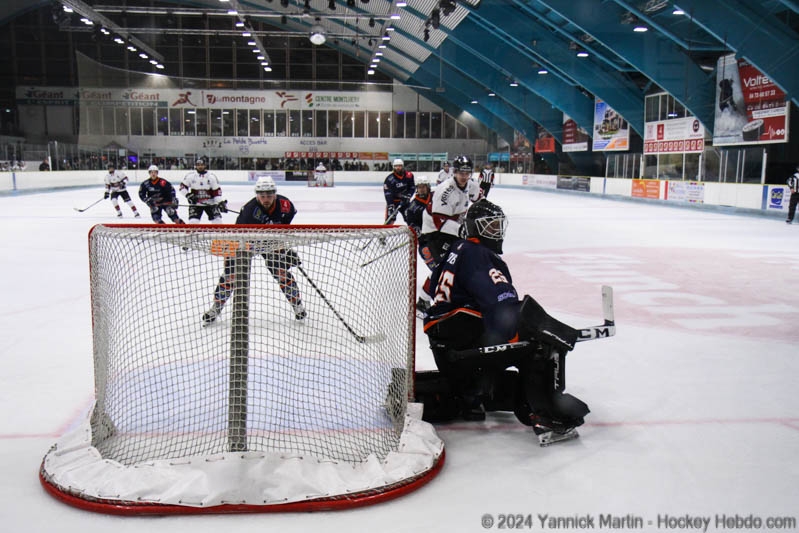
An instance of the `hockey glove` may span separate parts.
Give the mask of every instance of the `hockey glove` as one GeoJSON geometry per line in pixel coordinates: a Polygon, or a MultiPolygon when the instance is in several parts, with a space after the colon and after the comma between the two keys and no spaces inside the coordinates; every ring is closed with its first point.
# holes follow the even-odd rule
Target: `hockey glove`
{"type": "Polygon", "coordinates": [[[192,205],[196,205],[197,201],[196,203],[197,198],[196,194],[191,192],[187,194],[186,195],[186,199],[188,203],[192,205]]]}
{"type": "Polygon", "coordinates": [[[223,200],[217,204],[220,212],[225,213],[229,212],[228,211],[227,206],[227,200],[223,200]]]}
{"type": "Polygon", "coordinates": [[[108,192],[107,190],[104,194],[104,199],[108,199],[110,196],[109,190],[108,192]]]}
{"type": "Polygon", "coordinates": [[[284,259],[286,268],[289,268],[301,265],[301,261],[297,253],[293,250],[286,250],[284,259]]]}

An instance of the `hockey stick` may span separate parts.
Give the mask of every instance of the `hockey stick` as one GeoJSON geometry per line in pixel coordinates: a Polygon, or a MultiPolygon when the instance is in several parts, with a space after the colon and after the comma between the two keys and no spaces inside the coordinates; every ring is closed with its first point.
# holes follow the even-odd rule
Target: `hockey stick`
{"type": "Polygon", "coordinates": [[[91,204],[87,207],[83,209],[76,208],[72,208],[76,211],[81,213],[86,211],[97,204],[106,199],[104,197],[100,199],[91,204]]]}
{"type": "Polygon", "coordinates": [[[410,243],[406,242],[392,248],[389,250],[366,262],[360,265],[360,267],[364,267],[375,262],[385,256],[409,244],[410,243]]]}
{"type": "MultiPolygon", "coordinates": [[[[400,208],[398,206],[392,210],[388,210],[388,215],[383,224],[384,225],[389,225],[389,222],[396,218],[400,208]]],[[[374,238],[367,241],[358,251],[363,251],[373,242],[374,238]]]]}
{"type": "Polygon", "coordinates": [[[300,265],[297,265],[297,268],[316,291],[329,308],[332,310],[335,315],[359,343],[374,342],[385,340],[385,334],[379,334],[372,336],[365,336],[357,334],[352,328],[333,306],[324,294],[308,275],[300,265]]]}
{"type": "MultiPolygon", "coordinates": [[[[580,342],[614,336],[616,331],[613,303],[613,294],[612,287],[608,286],[602,286],[602,292],[604,324],[580,329],[576,342],[580,342]]],[[[449,352],[447,356],[450,361],[455,361],[472,358],[480,356],[526,348],[533,344],[529,341],[521,341],[517,342],[501,344],[474,348],[463,350],[453,350],[449,352]]]]}
{"type": "MultiPolygon", "coordinates": [[[[194,204],[179,204],[175,207],[203,207],[201,208],[208,207],[212,207],[212,205],[194,204]]],[[[233,210],[228,208],[225,212],[230,212],[232,213],[239,214],[239,211],[233,210]]],[[[213,204],[216,205],[218,204],[213,204]]]]}

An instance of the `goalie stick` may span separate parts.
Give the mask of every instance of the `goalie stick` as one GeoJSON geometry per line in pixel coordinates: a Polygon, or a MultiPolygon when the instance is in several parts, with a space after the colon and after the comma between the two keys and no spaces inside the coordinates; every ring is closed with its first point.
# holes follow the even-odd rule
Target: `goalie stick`
{"type": "Polygon", "coordinates": [[[407,241],[402,244],[395,246],[389,250],[366,262],[360,265],[360,267],[364,267],[375,262],[389,254],[409,244],[407,241]]]}
{"type": "Polygon", "coordinates": [[[81,213],[86,211],[92,207],[103,201],[105,198],[103,197],[96,201],[91,204],[85,208],[84,209],[74,208],[73,209],[78,212],[82,212],[81,213]]]}
{"type": "Polygon", "coordinates": [[[315,290],[325,303],[333,312],[338,319],[345,327],[348,331],[359,343],[378,342],[385,339],[385,334],[379,334],[371,336],[366,336],[357,334],[344,318],[340,314],[319,288],[300,265],[296,265],[297,268],[315,290]]]}
{"type": "MultiPolygon", "coordinates": [[[[602,286],[602,297],[604,321],[602,325],[593,326],[580,329],[576,342],[580,342],[597,339],[610,337],[615,335],[615,318],[613,304],[613,291],[611,286],[602,286]]],[[[533,344],[529,341],[518,341],[520,342],[507,343],[461,350],[453,350],[449,352],[448,356],[451,361],[455,361],[472,358],[483,355],[487,355],[525,348],[533,344]]]]}

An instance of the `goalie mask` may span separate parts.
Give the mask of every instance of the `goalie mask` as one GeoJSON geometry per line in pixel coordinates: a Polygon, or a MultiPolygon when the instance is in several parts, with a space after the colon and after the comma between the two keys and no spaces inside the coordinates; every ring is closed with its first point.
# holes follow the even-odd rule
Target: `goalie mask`
{"type": "Polygon", "coordinates": [[[481,199],[476,202],[468,209],[464,223],[465,227],[465,234],[466,238],[476,238],[482,244],[498,254],[502,254],[502,246],[507,227],[507,220],[501,208],[497,205],[485,199],[481,199]]]}

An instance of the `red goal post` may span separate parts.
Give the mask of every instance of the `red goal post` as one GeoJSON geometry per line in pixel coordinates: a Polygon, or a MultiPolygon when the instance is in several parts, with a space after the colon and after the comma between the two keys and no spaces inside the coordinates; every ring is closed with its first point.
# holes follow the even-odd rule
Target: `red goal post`
{"type": "Polygon", "coordinates": [[[84,419],[52,446],[43,459],[38,477],[51,495],[78,508],[114,514],[187,514],[331,510],[366,505],[401,496],[430,481],[444,463],[444,446],[431,425],[421,420],[421,406],[410,401],[413,397],[416,257],[413,234],[404,226],[96,225],[89,234],[91,306],[93,324],[95,403],[84,419]],[[216,321],[204,328],[201,317],[214,299],[221,274],[230,281],[231,294],[216,321]],[[297,319],[282,284],[291,276],[308,315],[297,319]],[[363,246],[376,239],[386,239],[385,247],[363,246]]]}

